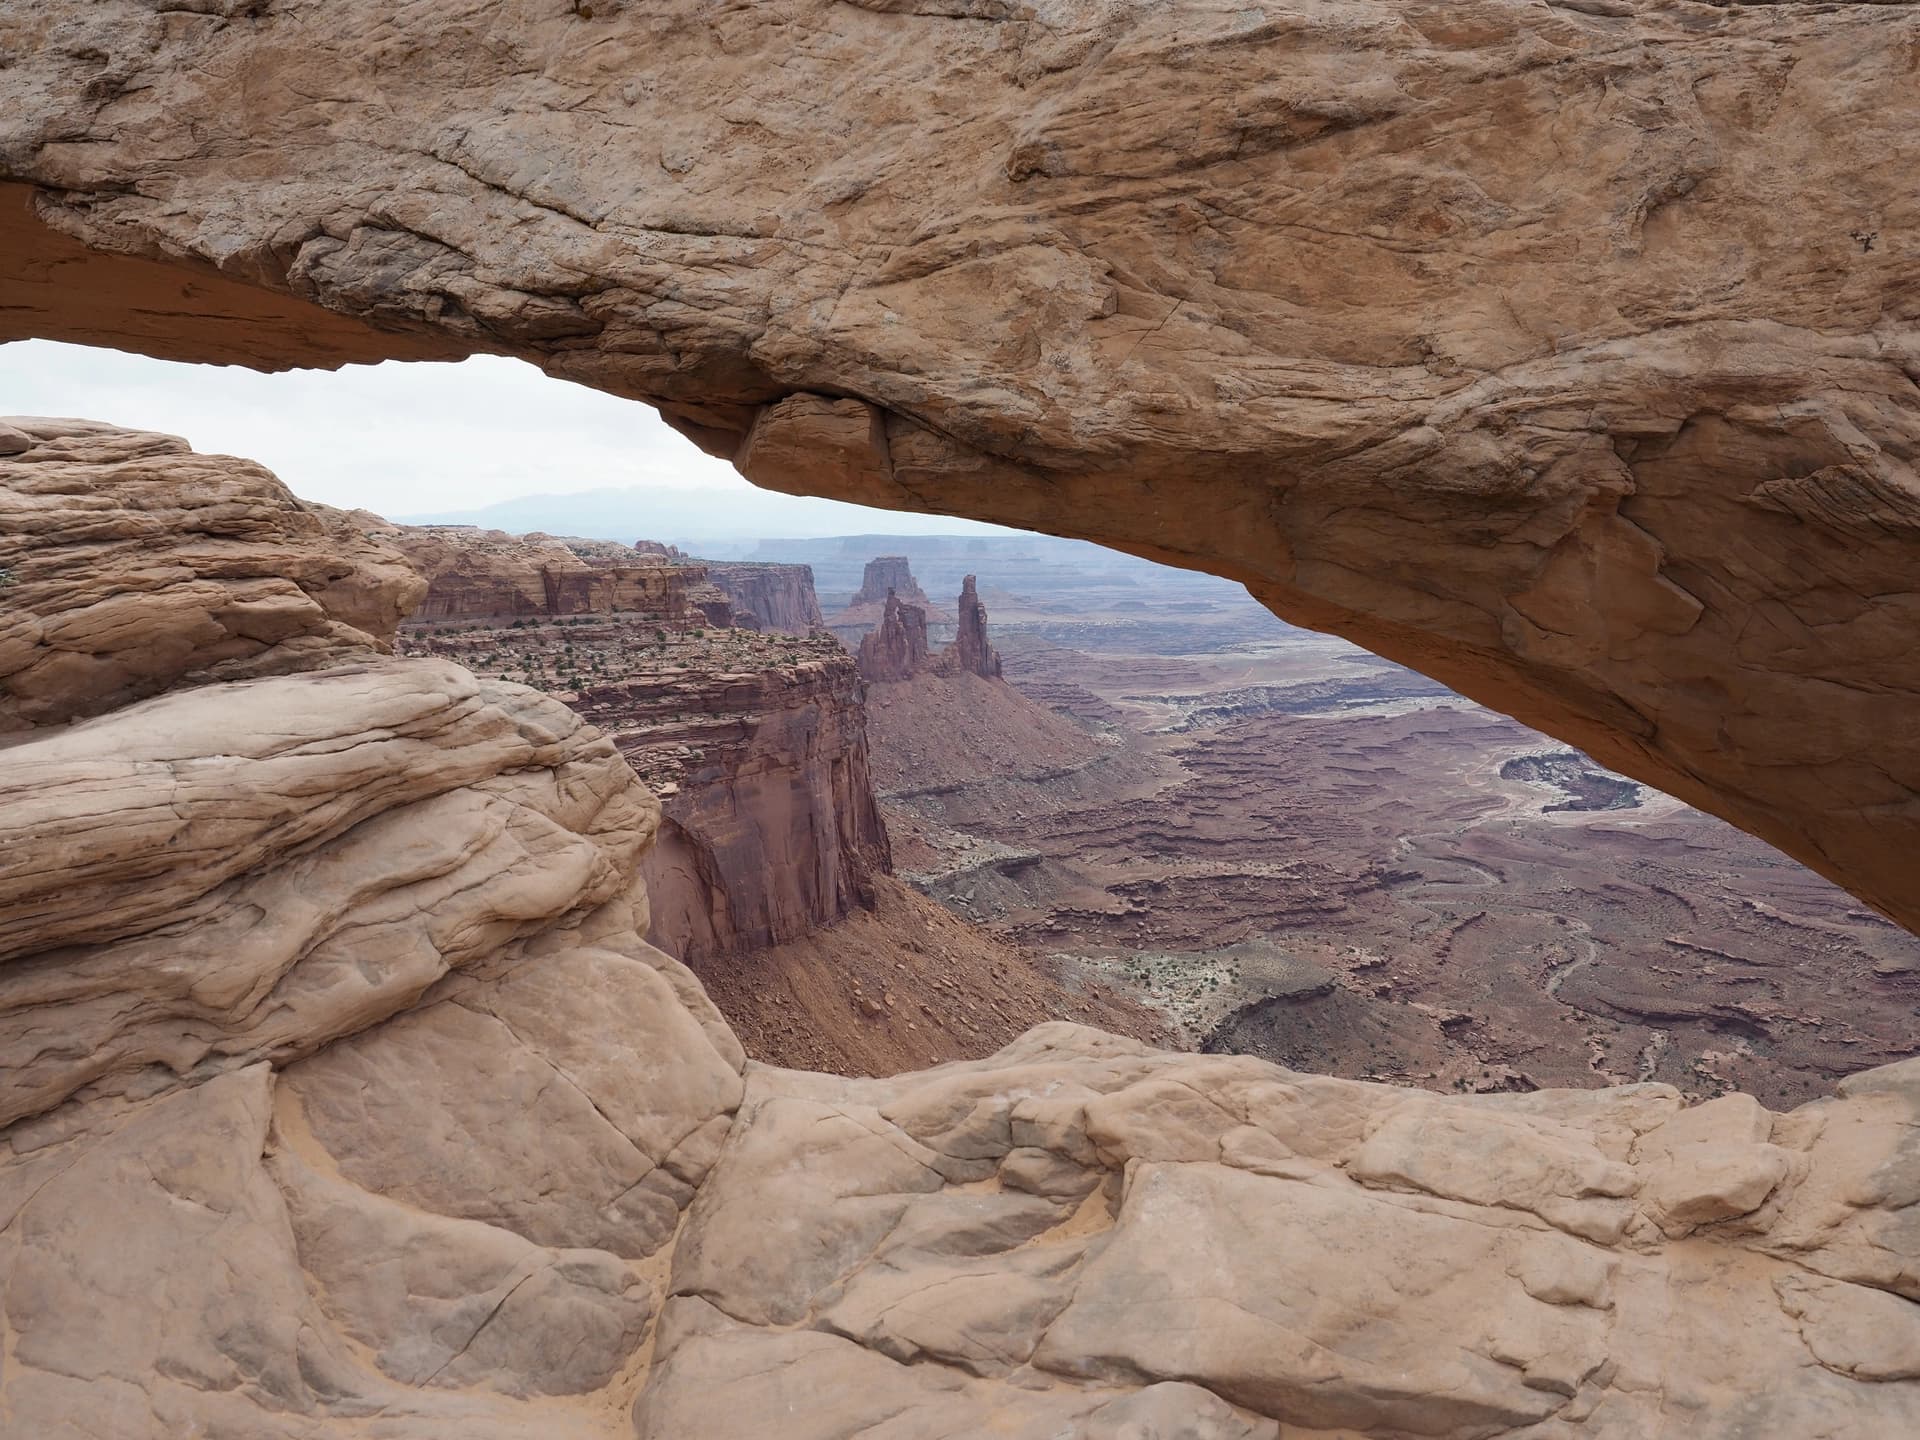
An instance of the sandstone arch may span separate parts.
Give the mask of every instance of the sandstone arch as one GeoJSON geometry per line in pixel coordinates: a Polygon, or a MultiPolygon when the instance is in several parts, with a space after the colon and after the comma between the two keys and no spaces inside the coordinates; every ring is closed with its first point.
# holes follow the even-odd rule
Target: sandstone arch
{"type": "Polygon", "coordinates": [[[1285,618],[1346,634],[1746,826],[1911,926],[1920,925],[1920,478],[1920,198],[1900,183],[1920,141],[1920,11],[1909,5],[1698,5],[1641,0],[1263,8],[1058,0],[819,0],[739,8],[534,0],[471,7],[273,0],[57,0],[0,15],[0,181],[0,330],[268,367],[491,350],[659,407],[683,431],[769,486],[1073,533],[1240,579],[1285,618]]]}

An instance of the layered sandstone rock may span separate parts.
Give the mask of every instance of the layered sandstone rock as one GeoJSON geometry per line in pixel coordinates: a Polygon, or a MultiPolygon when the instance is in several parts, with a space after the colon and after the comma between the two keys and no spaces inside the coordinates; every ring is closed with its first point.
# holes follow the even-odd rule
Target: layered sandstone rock
{"type": "MultiPolygon", "coordinates": [[[[484,675],[533,682],[594,722],[664,800],[659,836],[640,864],[651,904],[649,940],[690,964],[755,1059],[874,1075],[989,1053],[1041,1020],[1069,1017],[1156,1042],[1169,1033],[1158,1017],[1092,983],[1065,983],[1031,954],[992,940],[890,876],[891,846],[870,773],[867,707],[851,661],[837,642],[818,632],[807,641],[755,629],[668,629],[633,611],[458,626],[417,620],[401,628],[400,651],[455,660],[484,675]]],[[[773,576],[763,598],[781,600],[805,566],[746,566],[773,576]]]]}
{"type": "MultiPolygon", "coordinates": [[[[688,970],[641,940],[647,900],[633,873],[658,811],[609,741],[551,698],[435,659],[385,656],[371,635],[359,654],[321,650],[316,670],[174,686],[83,722],[20,731],[0,752],[0,1317],[7,1340],[0,1404],[8,1434],[107,1437],[659,1440],[992,1434],[1044,1440],[1271,1440],[1300,1431],[1385,1439],[1904,1434],[1920,1426],[1920,1242],[1910,1221],[1920,1128],[1920,1060],[1854,1075],[1835,1097],[1777,1116],[1738,1094],[1688,1109],[1668,1086],[1459,1098],[1297,1074],[1249,1058],[1171,1055],[1075,1025],[1044,1026],[989,1059],[866,1081],[751,1066],[688,970]]],[[[296,547],[306,511],[270,489],[282,518],[228,552],[235,568],[296,547]]],[[[384,551],[334,582],[377,588],[384,551]]],[[[0,467],[61,466],[34,443],[0,467]]],[[[182,612],[154,606],[156,644],[182,612]]]]}
{"type": "Polygon", "coordinates": [[[977,593],[975,575],[966,575],[957,607],[959,619],[956,638],[942,655],[942,662],[955,671],[973,674],[985,679],[1000,679],[1002,674],[1001,660],[987,639],[987,612],[977,593]]]}
{"type": "Polygon", "coordinates": [[[431,583],[410,617],[420,621],[458,621],[628,613],[667,624],[705,623],[726,626],[732,624],[733,607],[727,596],[707,580],[706,568],[619,543],[540,534],[517,535],[467,526],[396,526],[364,511],[353,517],[373,538],[393,545],[431,583]]]}
{"type": "Polygon", "coordinates": [[[865,708],[853,661],[830,636],[804,640],[748,630],[661,625],[653,614],[612,611],[541,622],[447,626],[418,620],[403,627],[400,650],[454,660],[484,675],[524,680],[559,698],[606,735],[665,805],[659,836],[640,865],[653,899],[650,940],[689,963],[699,964],[802,937],[872,903],[872,877],[890,869],[889,846],[869,775],[865,708]]]}
{"type": "Polygon", "coordinates": [[[558,375],[657,403],[683,431],[771,487],[1072,533],[1238,578],[1286,618],[1343,633],[1766,837],[1910,924],[1919,920],[1920,756],[1913,621],[1920,433],[1920,200],[1894,182],[1920,143],[1913,5],[1457,4],[1271,11],[1207,3],[827,3],[728,12],[608,3],[476,11],[351,0],[319,7],[55,0],[0,19],[0,178],[15,180],[0,251],[3,330],[269,366],[482,350],[520,354],[558,375]]]}
{"type": "Polygon", "coordinates": [[[873,877],[891,870],[889,843],[869,774],[865,715],[853,662],[831,641],[814,642],[805,656],[717,671],[692,670],[593,687],[576,702],[583,713],[603,725],[648,784],[671,790],[660,834],[640,865],[652,902],[651,941],[693,965],[806,936],[873,904],[873,877]]]}
{"type": "Polygon", "coordinates": [[[1073,1026],[1043,1027],[989,1061],[867,1083],[753,1069],[725,1151],[688,1215],[649,1380],[635,1412],[640,1434],[724,1435],[712,1414],[783,1413],[783,1435],[843,1438],[892,1419],[887,1433],[1206,1437],[1285,1435],[1591,1437],[1893,1434],[1920,1420],[1920,1312],[1911,1278],[1875,1249],[1901,1222],[1886,1180],[1910,1134],[1916,1083],[1911,1064],[1858,1076],[1841,1098],[1773,1117],[1742,1095],[1686,1110],[1667,1086],[1458,1099],[1291,1073],[1246,1058],[1172,1057],[1073,1026]],[[789,1177],[776,1197],[761,1177],[789,1177]]]}
{"type": "Polygon", "coordinates": [[[871,683],[904,681],[925,670],[930,663],[926,612],[920,605],[904,603],[894,591],[888,590],[878,625],[860,640],[857,655],[857,666],[862,677],[871,683]]]}
{"type": "Polygon", "coordinates": [[[193,454],[183,439],[79,421],[15,418],[0,452],[0,732],[93,715],[184,683],[277,674],[386,649],[398,622],[420,598],[425,586],[394,548],[365,536],[340,513],[299,503],[267,471],[250,462],[193,454]]]}
{"type": "Polygon", "coordinates": [[[856,629],[881,624],[889,601],[897,596],[900,603],[920,610],[928,622],[949,625],[955,623],[955,616],[934,605],[913,575],[908,558],[903,556],[881,556],[866,563],[861,587],[829,622],[836,629],[856,629]]]}
{"type": "Polygon", "coordinates": [[[750,616],[753,628],[805,637],[826,626],[816,593],[811,566],[748,562],[703,562],[709,580],[732,601],[736,616],[750,616]]]}
{"type": "Polygon", "coordinates": [[[1001,660],[987,638],[985,608],[978,598],[974,576],[967,575],[958,602],[959,625],[955,640],[936,654],[930,654],[927,637],[928,616],[925,607],[905,601],[889,588],[878,625],[860,638],[856,660],[862,677],[872,683],[904,682],[918,675],[973,675],[993,681],[1002,678],[1001,660]]]}

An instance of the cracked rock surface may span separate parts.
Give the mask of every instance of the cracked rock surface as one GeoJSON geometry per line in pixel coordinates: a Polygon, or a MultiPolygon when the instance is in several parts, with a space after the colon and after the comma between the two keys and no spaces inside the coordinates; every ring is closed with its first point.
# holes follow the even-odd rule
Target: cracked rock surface
{"type": "MultiPolygon", "coordinates": [[[[319,619],[313,669],[223,680],[197,664],[93,718],[13,731],[0,751],[0,1103],[0,1434],[98,1440],[190,1435],[307,1440],[733,1440],[925,1440],[978,1433],[1042,1440],[1407,1440],[1883,1437],[1920,1431],[1920,1058],[1852,1076],[1832,1096],[1779,1115],[1738,1094],[1690,1108],[1666,1085],[1460,1098],[1295,1073],[1249,1058],[1170,1054],[1070,1023],[1043,1025],[992,1057],[884,1079],[847,1079],[751,1064],[689,970],[644,942],[645,894],[633,874],[659,811],[609,742],[552,699],[430,659],[392,659],[376,624],[358,657],[319,619]]],[[[270,574],[312,516],[254,466],[193,456],[209,486],[231,472],[261,523],[226,553],[232,574],[270,574]]],[[[30,423],[30,446],[0,462],[0,496],[80,465],[61,423],[30,423]]],[[[156,439],[121,433],[119,460],[87,473],[103,498],[143,491],[156,439]]],[[[389,563],[376,549],[329,582],[362,595],[389,563]]],[[[155,648],[200,611],[148,607],[155,648]]],[[[35,591],[34,616],[59,620],[51,589],[35,591]]]]}
{"type": "Polygon", "coordinates": [[[1915,560],[1920,524],[1920,200],[1899,180],[1920,158],[1920,9],[1911,4],[1694,4],[1684,0],[1345,0],[1288,9],[1213,0],[804,0],[775,6],[544,0],[395,6],[386,0],[49,0],[0,13],[0,329],[264,367],[497,350],[661,409],[677,427],[766,486],[1077,534],[1238,579],[1287,619],[1339,632],[1763,836],[1910,926],[1920,922],[1915,560]]]}

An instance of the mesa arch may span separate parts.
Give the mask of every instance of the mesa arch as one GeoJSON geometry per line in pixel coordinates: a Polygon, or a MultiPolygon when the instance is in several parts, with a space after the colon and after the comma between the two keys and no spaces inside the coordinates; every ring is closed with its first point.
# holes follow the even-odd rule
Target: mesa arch
{"type": "Polygon", "coordinates": [[[1920,477],[1920,196],[1896,181],[1920,156],[1920,7],[1700,5],[1639,0],[1258,6],[1062,0],[819,0],[743,8],[524,0],[506,5],[48,0],[0,17],[0,336],[46,336],[263,367],[496,351],[660,408],[678,428],[768,486],[1076,534],[1240,580],[1284,618],[1344,634],[1745,826],[1905,923],[1920,927],[1920,477]]]}

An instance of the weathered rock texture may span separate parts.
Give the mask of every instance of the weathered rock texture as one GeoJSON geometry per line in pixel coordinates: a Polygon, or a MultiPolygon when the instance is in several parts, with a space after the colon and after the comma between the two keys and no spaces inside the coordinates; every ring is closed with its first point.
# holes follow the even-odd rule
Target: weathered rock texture
{"type": "Polygon", "coordinates": [[[923,606],[905,601],[889,588],[878,624],[860,639],[856,657],[861,676],[872,683],[901,682],[923,674],[953,675],[965,673],[991,680],[1001,679],[1001,660],[987,638],[985,608],[978,598],[974,576],[967,575],[958,602],[959,623],[955,639],[936,654],[930,654],[927,636],[928,616],[923,606]]]}
{"type": "Polygon", "coordinates": [[[747,562],[703,562],[709,580],[732,601],[736,616],[751,616],[753,628],[799,636],[810,635],[825,626],[810,566],[747,562]]]}
{"type": "Polygon", "coordinates": [[[872,683],[907,680],[926,669],[930,663],[926,612],[920,605],[904,603],[894,591],[888,590],[878,625],[860,639],[856,663],[862,677],[872,683]]]}
{"type": "Polygon", "coordinates": [[[279,674],[387,648],[396,625],[426,589],[397,550],[365,537],[341,513],[299,503],[266,470],[249,462],[194,454],[183,439],[77,421],[15,419],[4,424],[19,439],[0,443],[0,485],[0,733],[97,714],[184,683],[279,674]]]}
{"type": "Polygon", "coordinates": [[[374,538],[394,545],[431,584],[410,617],[421,621],[455,621],[627,613],[672,625],[703,623],[727,626],[733,623],[733,602],[709,580],[704,566],[680,563],[653,552],[610,542],[535,534],[517,535],[465,526],[411,526],[390,524],[367,512],[354,512],[354,520],[374,538]]]}
{"type": "MultiPolygon", "coordinates": [[[[399,645],[406,654],[446,658],[483,673],[539,686],[595,725],[664,801],[659,837],[641,864],[654,902],[649,940],[692,964],[798,939],[873,902],[872,877],[890,869],[888,840],[869,775],[865,708],[853,660],[829,635],[805,640],[747,629],[717,628],[686,604],[675,574],[702,575],[701,566],[662,567],[672,585],[657,593],[674,607],[611,606],[580,614],[449,625],[423,616],[404,626],[399,645]]],[[[497,572],[496,556],[540,547],[488,543],[463,549],[434,580],[447,594],[479,594],[497,572]]]]}
{"type": "Polygon", "coordinates": [[[1341,632],[1766,837],[1910,924],[1920,921],[1915,551],[1920,530],[1920,197],[1897,182],[1920,146],[1920,11],[1910,5],[1426,4],[1273,11],[1221,3],[829,3],[727,11],[622,4],[459,7],[54,0],[0,17],[0,179],[22,182],[0,248],[3,330],[271,366],[482,349],[520,354],[565,377],[657,403],[682,430],[768,486],[1072,533],[1239,578],[1286,618],[1341,632]]]}
{"type": "Polygon", "coordinates": [[[887,835],[869,775],[865,713],[852,660],[831,641],[820,641],[805,656],[712,670],[686,670],[589,688],[576,702],[582,713],[605,727],[649,784],[672,788],[661,833],[641,864],[654,907],[651,940],[692,964],[798,938],[873,904],[872,878],[891,869],[887,835]]]}
{"type": "MultiPolygon", "coordinates": [[[[1852,1076],[1836,1097],[1778,1116],[1737,1094],[1688,1110],[1667,1086],[1459,1099],[1297,1074],[1249,1058],[1174,1056],[1070,1024],[1041,1028],[990,1059],[867,1082],[752,1066],[687,969],[641,940],[647,905],[633,868],[659,812],[609,741],[553,699],[446,662],[378,654],[377,626],[360,655],[319,650],[316,670],[197,684],[200,672],[92,719],[20,731],[0,754],[0,1424],[20,1436],[638,1440],[995,1436],[1054,1440],[1271,1440],[1302,1429],[1364,1437],[1894,1436],[1920,1427],[1919,1060],[1852,1076]]],[[[19,427],[33,443],[0,465],[6,486],[85,464],[110,501],[161,444],[130,437],[117,464],[61,460],[61,427],[19,427]]],[[[307,511],[248,467],[227,461],[282,520],[235,544],[234,563],[297,550],[307,511]]],[[[348,580],[379,592],[388,554],[375,550],[348,580]]],[[[195,616],[156,605],[154,643],[195,616]]]]}
{"type": "MultiPolygon", "coordinates": [[[[851,1074],[876,1074],[989,1054],[1040,1021],[1068,1018],[1156,1042],[1169,1034],[1157,1017],[1091,983],[1064,983],[1031,953],[996,942],[890,876],[892,847],[869,772],[868,711],[849,656],[824,633],[806,639],[747,629],[668,629],[644,615],[623,611],[546,620],[453,624],[416,620],[401,627],[398,651],[453,661],[496,679],[525,680],[574,708],[606,734],[663,801],[659,839],[640,862],[650,901],[649,941],[688,962],[755,1059],[851,1074]]],[[[804,566],[750,567],[804,574],[804,566]]]]}
{"type": "Polygon", "coordinates": [[[905,556],[881,556],[869,561],[865,568],[861,587],[849,600],[846,606],[831,617],[829,624],[838,630],[856,630],[881,623],[889,600],[897,596],[900,603],[921,610],[928,623],[952,625],[956,616],[932,603],[912,573],[909,561],[905,556]]]}
{"type": "Polygon", "coordinates": [[[943,654],[942,661],[953,669],[989,679],[1001,679],[1002,667],[1000,659],[987,638],[987,612],[977,593],[975,575],[966,575],[957,607],[959,619],[956,638],[943,654]]]}

